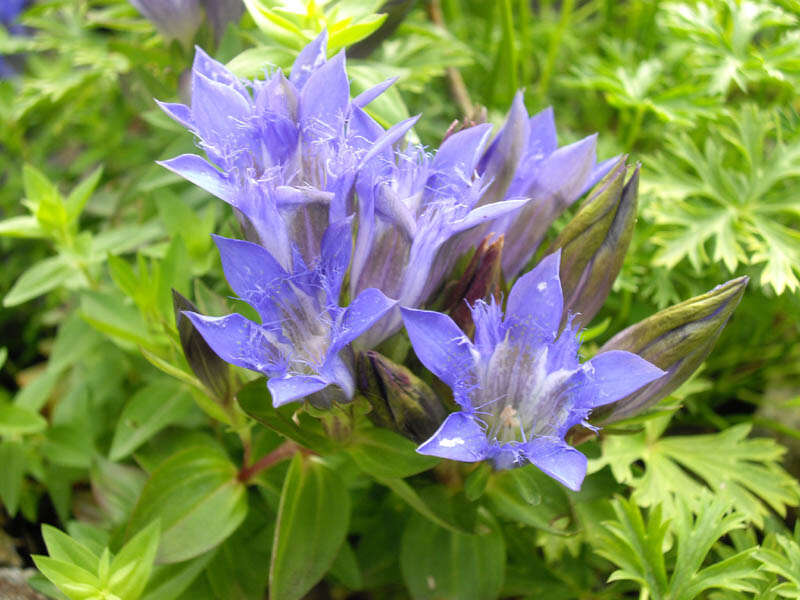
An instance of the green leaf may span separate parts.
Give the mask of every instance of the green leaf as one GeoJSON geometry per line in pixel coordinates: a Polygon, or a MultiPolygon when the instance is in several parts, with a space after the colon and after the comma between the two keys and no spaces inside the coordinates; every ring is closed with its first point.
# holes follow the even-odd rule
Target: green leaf
{"type": "Polygon", "coordinates": [[[419,515],[413,515],[407,525],[402,538],[400,552],[400,561],[403,577],[411,596],[417,600],[448,598],[457,598],[461,600],[491,600],[499,597],[505,575],[506,552],[504,539],[497,525],[486,512],[479,514],[477,533],[470,535],[458,533],[435,526],[419,515]]]}
{"type": "Polygon", "coordinates": [[[77,221],[84,207],[97,186],[103,173],[103,167],[100,166],[78,184],[67,197],[65,201],[66,215],[68,223],[73,223],[77,221]]]}
{"type": "Polygon", "coordinates": [[[428,470],[439,462],[438,458],[421,455],[416,452],[416,444],[394,432],[379,427],[359,430],[352,446],[347,450],[361,469],[368,474],[380,480],[390,478],[404,478],[428,470]]]}
{"type": "Polygon", "coordinates": [[[111,563],[108,584],[109,590],[120,598],[126,600],[138,600],[146,586],[152,570],[159,542],[159,534],[160,524],[156,521],[141,531],[122,547],[111,563]]]}
{"type": "Polygon", "coordinates": [[[128,253],[162,236],[164,231],[156,219],[143,224],[125,225],[104,231],[94,236],[92,240],[91,255],[97,257],[98,260],[102,260],[109,254],[115,255],[128,253]]]}
{"type": "Polygon", "coordinates": [[[135,345],[151,348],[154,342],[148,332],[148,327],[136,309],[123,301],[119,296],[86,290],[81,295],[80,313],[83,319],[100,332],[105,334],[124,348],[131,348],[135,345]]]}
{"type": "Polygon", "coordinates": [[[177,600],[201,573],[205,571],[215,552],[213,550],[188,561],[166,565],[159,565],[155,566],[140,600],[177,600]]]}
{"type": "Polygon", "coordinates": [[[415,491],[413,487],[401,479],[394,479],[390,478],[378,480],[381,484],[389,488],[419,514],[438,526],[453,532],[467,534],[471,533],[459,525],[455,524],[452,520],[441,515],[437,512],[415,491]]]}
{"type": "Polygon", "coordinates": [[[496,472],[491,477],[486,488],[485,496],[497,514],[513,522],[521,523],[559,535],[564,535],[570,533],[554,527],[553,523],[570,515],[570,505],[565,488],[543,473],[532,464],[520,468],[496,472]]]}
{"type": "Polygon", "coordinates": [[[112,462],[102,457],[97,457],[90,471],[90,481],[94,497],[101,508],[113,524],[120,524],[127,520],[145,484],[147,478],[144,472],[137,468],[112,462]]]}
{"type": "Polygon", "coordinates": [[[42,525],[42,535],[49,554],[51,558],[73,564],[91,573],[96,573],[99,565],[99,557],[85,546],[65,533],[49,525],[42,525]]]}
{"type": "Polygon", "coordinates": [[[194,403],[183,387],[170,380],[158,379],[156,382],[149,384],[135,393],[127,402],[117,424],[109,453],[111,460],[117,461],[127,456],[164,428],[182,419],[193,410],[194,403]]]}
{"type": "Polygon", "coordinates": [[[10,440],[5,440],[0,443],[0,480],[0,499],[9,516],[14,517],[18,509],[21,491],[26,469],[26,456],[24,444],[10,440]]]}
{"type": "Polygon", "coordinates": [[[622,436],[609,436],[604,440],[602,458],[590,462],[590,473],[608,464],[618,482],[632,485],[635,489],[632,497],[642,506],[653,506],[661,502],[668,517],[673,514],[676,498],[690,499],[701,495],[709,488],[721,497],[726,498],[751,520],[761,528],[769,507],[780,514],[784,514],[787,506],[795,506],[800,500],[800,487],[795,479],[783,470],[779,462],[784,450],[774,440],[765,438],[748,439],[751,424],[740,424],[716,434],[660,437],[655,424],[648,423],[642,433],[622,436]],[[632,464],[642,460],[645,465],[644,475],[634,476],[632,464]]]}
{"type": "Polygon", "coordinates": [[[339,581],[348,589],[357,591],[363,589],[364,584],[363,579],[356,555],[349,543],[346,540],[342,545],[338,554],[330,570],[330,575],[339,581]]]}
{"type": "Polygon", "coordinates": [[[56,186],[41,172],[29,164],[23,167],[23,180],[26,198],[42,228],[50,232],[63,232],[68,222],[64,202],[56,186]]]}
{"type": "Polygon", "coordinates": [[[157,467],[144,488],[129,522],[128,531],[136,531],[157,519],[161,522],[161,543],[158,555],[159,562],[172,563],[183,561],[199,555],[220,544],[242,523],[248,511],[245,486],[237,479],[238,470],[223,452],[204,446],[195,446],[178,452],[157,467]]]}
{"type": "Polygon", "coordinates": [[[66,261],[63,256],[59,255],[45,259],[36,263],[18,278],[3,300],[3,305],[7,307],[15,306],[53,290],[74,280],[81,280],[82,274],[66,261]]]}
{"type": "Polygon", "coordinates": [[[307,448],[323,455],[332,450],[332,443],[325,435],[318,420],[308,417],[291,404],[277,409],[273,406],[264,378],[259,378],[247,384],[235,395],[241,408],[250,416],[269,428],[307,448]],[[295,422],[295,417],[302,427],[295,422]]]}
{"type": "Polygon", "coordinates": [[[800,599],[800,528],[796,523],[794,537],[781,534],[770,534],[753,554],[754,558],[761,562],[761,570],[777,575],[775,583],[769,590],[780,597],[796,599],[800,599]]]}
{"type": "Polygon", "coordinates": [[[480,462],[477,466],[467,477],[464,482],[464,490],[466,498],[470,501],[474,501],[480,498],[485,491],[490,477],[492,473],[492,468],[486,462],[480,462]]]}
{"type": "Polygon", "coordinates": [[[36,239],[45,237],[46,235],[36,218],[32,216],[16,216],[0,221],[0,236],[23,238],[32,238],[36,239]]]}
{"type": "Polygon", "coordinates": [[[71,600],[88,600],[92,598],[102,598],[102,584],[97,576],[73,564],[48,557],[36,555],[32,557],[38,569],[61,591],[71,600]]]}
{"type": "Polygon", "coordinates": [[[47,421],[37,412],[18,405],[2,402],[0,400],[0,435],[5,436],[15,436],[24,434],[37,433],[43,431],[47,426],[47,421]]]}
{"type": "Polygon", "coordinates": [[[349,493],[334,471],[315,458],[304,459],[298,452],[293,459],[288,470],[281,495],[273,546],[269,578],[270,600],[299,600],[319,581],[332,565],[345,539],[350,517],[350,498],[349,493]]]}
{"type": "Polygon", "coordinates": [[[47,438],[42,448],[42,452],[53,464],[68,467],[87,469],[91,466],[95,453],[94,442],[91,435],[88,435],[83,425],[58,425],[50,428],[47,433],[47,438]]]}
{"type": "Polygon", "coordinates": [[[660,507],[652,509],[646,521],[633,500],[618,499],[614,502],[615,520],[604,523],[605,533],[600,534],[595,551],[621,567],[610,576],[609,581],[624,580],[635,581],[655,599],[691,600],[700,596],[703,591],[714,588],[755,592],[752,581],[760,578],[756,561],[751,557],[753,549],[747,549],[737,553],[729,552],[728,558],[704,568],[709,551],[725,535],[745,525],[746,517],[732,509],[728,499],[706,493],[691,504],[680,498],[672,524],[663,519],[660,507]],[[665,536],[670,529],[674,536],[676,549],[672,572],[668,574],[665,559],[665,536]]]}
{"type": "Polygon", "coordinates": [[[249,600],[253,598],[265,598],[269,571],[271,543],[274,536],[275,514],[254,498],[254,504],[242,526],[217,550],[213,559],[206,570],[206,578],[215,592],[217,598],[227,600],[249,600]]]}
{"type": "Polygon", "coordinates": [[[356,43],[367,37],[377,30],[383,23],[386,20],[387,14],[372,15],[372,17],[361,22],[350,25],[338,31],[331,33],[328,43],[329,52],[334,53],[341,49],[356,43]]]}

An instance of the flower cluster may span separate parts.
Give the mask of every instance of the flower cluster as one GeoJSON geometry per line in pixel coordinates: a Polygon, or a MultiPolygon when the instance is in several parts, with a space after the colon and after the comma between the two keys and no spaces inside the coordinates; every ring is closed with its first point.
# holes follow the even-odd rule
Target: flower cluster
{"type": "MultiPolygon", "coordinates": [[[[243,81],[198,48],[193,68],[191,105],[161,103],[166,113],[194,133],[206,158],[189,153],[161,164],[235,207],[245,240],[216,238],[226,278],[237,295],[258,313],[260,324],[238,314],[216,317],[185,313],[213,351],[225,361],[266,375],[274,405],[304,399],[320,408],[351,400],[358,391],[357,359],[368,351],[371,363],[392,370],[372,349],[405,327],[417,356],[428,369],[451,388],[460,410],[437,422],[438,431],[419,447],[419,452],[464,461],[491,459],[499,469],[531,462],[572,489],[580,488],[587,460],[564,441],[568,430],[587,421],[592,409],[620,401],[670,373],[623,348],[603,352],[582,364],[578,361],[580,309],[596,312],[618,271],[635,214],[636,172],[626,185],[624,157],[597,163],[595,135],[559,149],[551,109],[529,116],[519,92],[503,127],[492,140],[492,126],[481,123],[448,136],[437,151],[403,141],[416,117],[384,129],[364,108],[392,84],[391,80],[352,98],[343,53],[327,59],[325,32],[301,52],[287,77],[278,69],[263,80],[243,81]],[[504,315],[499,298],[480,299],[470,304],[473,340],[446,314],[431,311],[459,257],[494,235],[496,267],[479,270],[514,280],[531,261],[553,220],[600,181],[597,191],[585,201],[574,221],[534,269],[520,277],[508,295],[504,315]]],[[[497,289],[472,283],[470,289],[497,289]]]]}

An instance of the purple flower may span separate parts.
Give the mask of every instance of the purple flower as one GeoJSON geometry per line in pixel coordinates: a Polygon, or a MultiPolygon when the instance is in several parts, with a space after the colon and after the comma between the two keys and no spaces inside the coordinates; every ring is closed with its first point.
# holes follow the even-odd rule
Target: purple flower
{"type": "Polygon", "coordinates": [[[168,39],[177,39],[185,46],[189,46],[206,17],[209,21],[214,32],[215,41],[219,42],[228,23],[238,21],[244,12],[244,6],[242,0],[130,0],[131,4],[158,29],[162,36],[168,39]]]}
{"type": "Polygon", "coordinates": [[[148,20],[153,24],[166,39],[177,39],[185,46],[189,46],[194,36],[204,19],[203,9],[200,0],[130,0],[131,4],[148,20]]]}
{"type": "Polygon", "coordinates": [[[333,400],[346,401],[352,399],[355,387],[353,356],[348,345],[368,329],[395,304],[376,289],[365,290],[345,308],[339,306],[339,295],[351,252],[351,219],[344,219],[330,226],[323,235],[320,258],[316,264],[306,267],[299,258],[295,261],[295,269],[290,273],[263,247],[247,241],[216,237],[226,277],[232,289],[260,315],[261,324],[256,323],[238,314],[210,317],[191,312],[186,313],[211,348],[225,361],[266,375],[273,402],[277,406],[314,394],[315,403],[328,406],[333,400]]]}
{"type": "Polygon", "coordinates": [[[471,308],[476,330],[474,341],[468,339],[448,316],[430,311],[402,309],[404,321],[416,354],[425,366],[450,387],[461,410],[448,416],[435,434],[418,448],[417,452],[467,462],[491,459],[497,468],[509,468],[530,462],[571,489],[578,490],[585,475],[587,461],[583,454],[566,444],[564,438],[570,427],[585,422],[593,408],[619,400],[661,376],[665,373],[635,354],[623,351],[604,352],[581,364],[578,359],[579,340],[569,324],[559,333],[563,309],[563,300],[559,274],[560,251],[545,258],[531,271],[518,280],[508,296],[505,317],[497,303],[478,302],[471,308]]]}
{"type": "Polygon", "coordinates": [[[504,234],[503,269],[506,277],[511,278],[518,274],[532,257],[554,220],[567,208],[601,179],[617,161],[617,157],[596,164],[596,134],[559,149],[552,107],[548,108],[531,117],[527,115],[521,91],[515,97],[505,125],[481,159],[479,170],[484,177],[492,180],[492,186],[482,199],[481,204],[508,201],[503,198],[532,198],[531,202],[494,223],[493,231],[504,234]]]}
{"type": "MultiPolygon", "coordinates": [[[[25,33],[26,28],[16,23],[18,17],[29,3],[29,0],[3,0],[0,4],[0,26],[5,27],[9,33],[20,35],[25,33]]],[[[13,56],[5,56],[0,53],[0,79],[8,78],[16,75],[17,70],[13,64],[14,60],[13,56]]]]}
{"type": "Polygon", "coordinates": [[[288,80],[279,69],[264,81],[240,81],[226,68],[198,48],[193,66],[191,107],[180,104],[161,104],[162,108],[174,119],[195,133],[209,160],[188,153],[161,164],[234,206],[242,218],[247,237],[266,247],[285,269],[292,271],[295,247],[308,265],[319,257],[322,236],[329,224],[344,218],[352,212],[353,183],[360,164],[395,142],[412,126],[416,119],[407,120],[387,132],[360,108],[386,89],[391,82],[380,85],[351,100],[343,52],[326,61],[326,36],[324,32],[298,55],[288,80]]]}
{"type": "MultiPolygon", "coordinates": [[[[359,225],[350,280],[352,295],[371,286],[380,289],[387,295],[398,300],[400,306],[415,307],[422,305],[440,285],[458,257],[476,242],[469,234],[481,226],[522,206],[527,201],[522,199],[479,206],[481,196],[486,188],[486,180],[477,174],[476,167],[488,141],[491,125],[480,125],[457,133],[448,138],[433,157],[416,145],[395,153],[388,148],[378,154],[361,170],[356,186],[358,193],[359,225]]],[[[400,313],[396,311],[372,330],[364,341],[366,346],[373,346],[399,329],[402,323],[400,313]]]]}

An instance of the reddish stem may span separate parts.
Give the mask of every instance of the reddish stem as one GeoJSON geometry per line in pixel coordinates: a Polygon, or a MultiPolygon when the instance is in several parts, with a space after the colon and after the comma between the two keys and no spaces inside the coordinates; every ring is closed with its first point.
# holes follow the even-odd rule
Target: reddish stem
{"type": "Polygon", "coordinates": [[[242,482],[247,482],[255,476],[273,465],[294,455],[296,452],[305,450],[293,441],[286,441],[275,449],[261,458],[251,465],[242,467],[237,476],[238,480],[242,482]]]}

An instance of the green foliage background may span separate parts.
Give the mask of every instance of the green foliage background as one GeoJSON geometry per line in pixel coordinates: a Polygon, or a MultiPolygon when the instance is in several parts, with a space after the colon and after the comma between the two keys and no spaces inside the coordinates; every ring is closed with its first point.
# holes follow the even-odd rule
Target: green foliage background
{"type": "MultiPolygon", "coordinates": [[[[309,597],[438,598],[800,598],[800,527],[794,526],[800,497],[800,169],[800,5],[795,0],[664,2],[653,0],[393,2],[385,10],[408,10],[397,29],[368,46],[352,45],[372,35],[383,21],[380,2],[286,3],[251,0],[240,24],[230,26],[216,47],[206,25],[196,40],[242,76],[258,76],[266,66],[288,67],[299,49],[327,26],[334,50],[351,46],[348,66],[355,92],[395,75],[399,83],[370,108],[384,124],[423,111],[416,136],[436,146],[453,118],[501,122],[516,90],[522,87],[530,111],[553,105],[562,144],[598,131],[601,159],[624,152],[643,164],[639,222],[622,274],[593,327],[594,345],[643,317],[737,275],[750,275],[751,286],[702,371],[652,413],[583,446],[593,471],[580,493],[569,492],[531,467],[505,472],[440,463],[415,454],[410,441],[368,426],[331,440],[307,412],[266,407],[262,384],[247,385],[236,395],[210,391],[192,372],[183,357],[173,311],[172,287],[209,313],[228,311],[227,289],[209,233],[233,234],[237,226],[228,208],[154,163],[193,149],[191,136],[161,113],[153,101],[184,98],[192,50],[164,39],[124,0],[44,0],[33,4],[22,17],[28,35],[13,36],[0,29],[0,53],[20,55],[18,76],[0,82],[0,284],[4,307],[0,314],[0,562],[17,563],[38,552],[36,587],[53,598],[204,599],[309,597]],[[277,457],[269,467],[245,477],[242,470],[264,455],[277,457]]],[[[364,424],[358,404],[346,418],[364,424]]]]}

